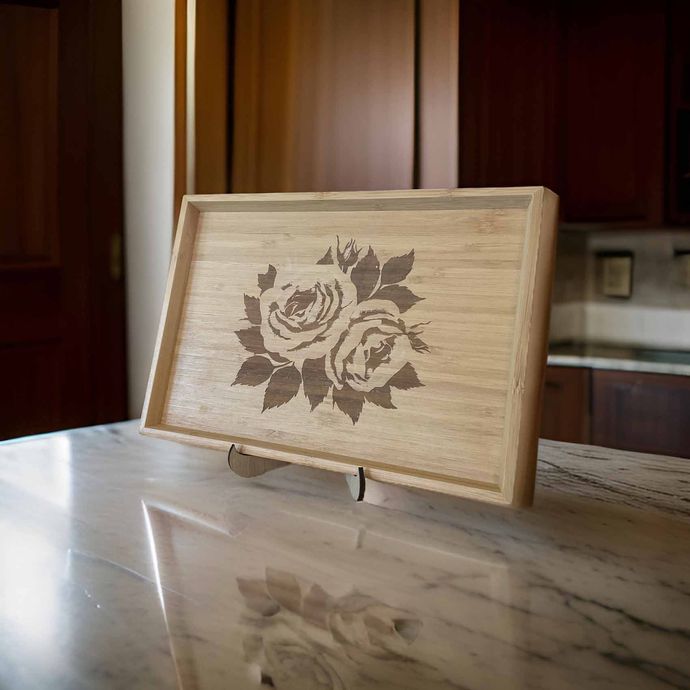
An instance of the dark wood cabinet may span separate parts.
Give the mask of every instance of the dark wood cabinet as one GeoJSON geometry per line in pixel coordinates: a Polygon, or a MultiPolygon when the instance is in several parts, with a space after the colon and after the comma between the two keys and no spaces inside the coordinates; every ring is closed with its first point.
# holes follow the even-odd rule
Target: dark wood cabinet
{"type": "Polygon", "coordinates": [[[669,0],[669,38],[668,111],[667,116],[668,138],[668,217],[671,222],[685,224],[690,223],[690,4],[685,0],[669,0]]]}
{"type": "Polygon", "coordinates": [[[673,456],[690,457],[690,377],[611,371],[594,371],[592,375],[592,444],[673,456]]]}
{"type": "Polygon", "coordinates": [[[615,222],[648,225],[661,224],[663,220],[664,194],[664,141],[666,21],[665,4],[651,0],[632,0],[608,1],[581,0],[563,9],[562,133],[562,170],[559,185],[564,220],[575,222],[615,222]]]}
{"type": "MultiPolygon", "coordinates": [[[[690,109],[687,93],[690,47],[687,26],[690,11],[682,0],[583,0],[567,3],[539,0],[336,0],[326,3],[239,0],[233,4],[234,39],[230,53],[232,80],[214,72],[214,87],[199,78],[196,95],[197,167],[226,160],[226,145],[214,146],[216,125],[230,118],[231,182],[223,174],[218,184],[236,191],[287,191],[423,187],[547,185],[560,195],[562,221],[578,225],[657,227],[690,211],[689,155],[690,109]],[[225,83],[231,83],[233,95],[220,98],[225,83]],[[207,112],[219,101],[215,121],[207,112]],[[672,187],[666,205],[666,177],[672,187]]],[[[198,192],[219,190],[197,169],[198,192]]],[[[214,38],[208,31],[196,35],[196,46],[211,46],[214,38]]],[[[213,72],[199,55],[205,73],[213,72]]],[[[198,31],[209,25],[199,19],[198,31]]]]}
{"type": "Polygon", "coordinates": [[[490,186],[545,185],[557,190],[557,139],[558,123],[557,108],[559,53],[559,16],[554,7],[540,1],[516,2],[509,0],[461,0],[460,15],[459,68],[459,187],[490,186]]]}
{"type": "Polygon", "coordinates": [[[539,0],[461,0],[459,87],[459,186],[546,184],[560,195],[562,221],[580,224],[592,223],[631,226],[659,226],[664,220],[664,181],[665,93],[667,4],[649,0],[583,0],[571,3],[556,3],[539,0]]]}
{"type": "Polygon", "coordinates": [[[543,399],[541,428],[540,437],[548,439],[579,443],[589,443],[589,414],[590,370],[583,368],[548,366],[546,373],[543,399]]]}

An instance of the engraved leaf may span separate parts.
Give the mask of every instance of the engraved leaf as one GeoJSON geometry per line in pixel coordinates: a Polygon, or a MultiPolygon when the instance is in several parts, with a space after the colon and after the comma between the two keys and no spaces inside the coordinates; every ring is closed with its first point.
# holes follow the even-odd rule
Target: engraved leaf
{"type": "Polygon", "coordinates": [[[343,413],[351,418],[353,425],[357,422],[360,416],[364,402],[364,397],[363,393],[354,390],[345,384],[342,389],[333,388],[333,401],[343,413]]]}
{"type": "Polygon", "coordinates": [[[414,334],[410,334],[409,339],[410,339],[410,343],[413,349],[418,352],[428,352],[430,351],[429,347],[418,335],[414,334]]]}
{"type": "Polygon", "coordinates": [[[275,282],[276,274],[276,270],[274,266],[269,264],[267,272],[263,274],[258,274],[258,286],[262,293],[267,290],[273,287],[275,282]]]}
{"type": "Polygon", "coordinates": [[[401,256],[390,258],[384,265],[381,272],[381,285],[387,285],[397,283],[405,279],[412,268],[414,261],[414,250],[411,250],[409,253],[401,256]]]}
{"type": "Polygon", "coordinates": [[[330,387],[331,383],[325,372],[325,355],[317,359],[305,359],[302,369],[302,375],[304,392],[310,403],[312,411],[323,401],[327,394],[330,387]]]}
{"type": "Polygon", "coordinates": [[[272,599],[263,580],[244,578],[237,578],[237,584],[240,592],[244,598],[246,605],[252,610],[264,616],[271,616],[276,614],[280,609],[280,605],[272,599]]]}
{"type": "Polygon", "coordinates": [[[358,303],[369,297],[378,280],[380,271],[379,260],[371,247],[369,247],[368,253],[362,258],[352,270],[351,274],[351,278],[357,290],[357,295],[358,303]]]}
{"type": "Polygon", "coordinates": [[[328,615],[333,605],[333,599],[323,588],[314,583],[304,598],[302,614],[305,620],[326,630],[328,626],[328,615]]]}
{"type": "Polygon", "coordinates": [[[255,355],[243,362],[232,385],[238,385],[256,386],[267,380],[272,374],[274,367],[270,360],[263,356],[255,355]]]}
{"type": "Polygon", "coordinates": [[[391,393],[390,386],[386,384],[386,386],[375,388],[364,394],[366,399],[366,400],[378,406],[388,409],[397,409],[391,399],[391,393]]]}
{"type": "Polygon", "coordinates": [[[252,327],[235,331],[235,333],[243,347],[248,351],[257,354],[261,354],[266,352],[263,339],[259,326],[252,326],[252,327]]]}
{"type": "Polygon", "coordinates": [[[329,248],[325,255],[318,261],[317,262],[318,265],[330,264],[334,264],[334,262],[332,253],[332,249],[330,246],[329,248]]]}
{"type": "Polygon", "coordinates": [[[266,585],[269,593],[273,599],[286,609],[294,612],[299,613],[301,609],[301,590],[298,582],[294,575],[288,572],[267,567],[266,570],[266,585]]]}
{"type": "Polygon", "coordinates": [[[286,403],[296,396],[299,390],[301,379],[299,371],[293,365],[279,369],[274,372],[265,391],[263,407],[262,412],[268,409],[280,406],[286,403]]]}
{"type": "Polygon", "coordinates": [[[405,390],[418,387],[422,387],[424,385],[419,379],[416,371],[412,365],[408,361],[389,381],[389,385],[392,387],[405,390]]]}
{"type": "Polygon", "coordinates": [[[423,299],[414,294],[411,290],[405,286],[395,285],[388,285],[377,290],[373,297],[376,299],[387,299],[394,302],[402,314],[415,304],[423,299]]]}
{"type": "Polygon", "coordinates": [[[261,323],[260,302],[258,298],[245,294],[244,296],[245,312],[248,320],[253,324],[257,325],[261,323]]]}

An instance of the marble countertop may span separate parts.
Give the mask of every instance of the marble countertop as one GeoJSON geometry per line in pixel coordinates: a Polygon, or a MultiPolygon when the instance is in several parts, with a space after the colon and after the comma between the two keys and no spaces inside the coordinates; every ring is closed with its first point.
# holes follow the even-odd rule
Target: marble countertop
{"type": "Polygon", "coordinates": [[[0,445],[0,688],[25,689],[277,688],[281,690],[404,688],[412,690],[475,689],[690,688],[690,465],[689,461],[542,441],[534,508],[517,511],[398,487],[371,487],[371,504],[353,503],[342,476],[292,465],[251,481],[232,476],[221,454],[139,436],[132,422],[54,434],[0,445]]]}
{"type": "Polygon", "coordinates": [[[626,371],[690,376],[690,351],[676,351],[630,346],[599,344],[580,343],[554,344],[549,346],[548,364],[552,366],[563,366],[626,371]]]}

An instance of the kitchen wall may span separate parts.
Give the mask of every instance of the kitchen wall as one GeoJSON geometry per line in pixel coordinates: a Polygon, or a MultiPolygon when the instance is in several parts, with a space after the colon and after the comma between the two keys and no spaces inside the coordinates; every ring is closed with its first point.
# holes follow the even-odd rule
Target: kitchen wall
{"type": "Polygon", "coordinates": [[[605,232],[560,231],[550,336],[552,342],[572,340],[647,346],[672,349],[690,349],[690,288],[683,281],[685,268],[682,260],[674,257],[674,250],[690,250],[690,230],[623,231],[617,230],[605,232]],[[601,290],[601,269],[596,253],[608,251],[631,251],[634,255],[632,296],[628,299],[605,297],[601,290]]]}
{"type": "Polygon", "coordinates": [[[127,316],[129,415],[140,416],[153,352],[170,258],[173,228],[174,29],[174,0],[123,0],[123,61],[125,240],[127,289],[127,316]]]}

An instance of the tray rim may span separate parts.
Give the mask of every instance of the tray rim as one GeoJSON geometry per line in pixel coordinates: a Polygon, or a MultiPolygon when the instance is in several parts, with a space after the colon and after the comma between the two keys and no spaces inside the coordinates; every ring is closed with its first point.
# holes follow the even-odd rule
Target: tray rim
{"type": "Polygon", "coordinates": [[[527,215],[518,296],[502,447],[502,472],[497,484],[458,479],[427,472],[404,472],[388,469],[390,465],[366,460],[365,475],[374,480],[436,491],[514,507],[530,505],[533,499],[543,384],[546,366],[547,342],[557,229],[558,196],[544,186],[519,187],[368,191],[358,192],[315,192],[205,195],[184,195],[182,202],[140,427],[141,434],[227,452],[233,443],[243,446],[243,452],[257,454],[269,451],[271,458],[343,473],[349,472],[362,462],[347,455],[312,453],[305,449],[227,434],[197,431],[165,424],[162,419],[195,240],[198,219],[201,212],[246,211],[242,206],[258,204],[264,212],[271,203],[281,212],[285,202],[312,202],[313,210],[328,210],[322,206],[341,200],[367,202],[428,199],[431,203],[466,197],[503,197],[503,207],[526,208],[527,215]],[[522,201],[506,206],[506,196],[522,201]]]}

